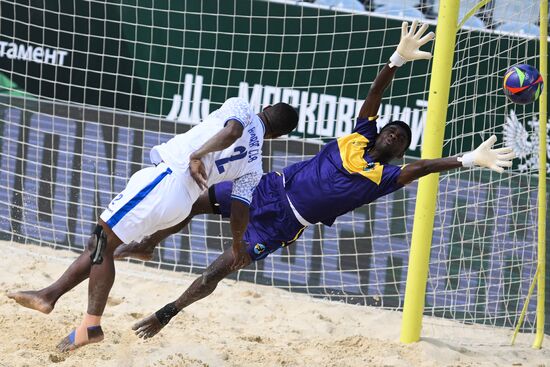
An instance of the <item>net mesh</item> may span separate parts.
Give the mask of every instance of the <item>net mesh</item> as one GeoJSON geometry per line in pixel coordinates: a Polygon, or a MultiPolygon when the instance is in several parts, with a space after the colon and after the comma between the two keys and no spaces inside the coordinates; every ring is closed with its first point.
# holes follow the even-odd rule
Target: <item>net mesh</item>
{"type": "MultiPolygon", "coordinates": [[[[431,1],[326,1],[313,3],[289,1],[157,2],[140,0],[55,2],[5,1],[0,4],[0,235],[3,239],[81,251],[102,209],[121,191],[132,174],[147,164],[151,147],[189,129],[231,96],[246,97],[255,109],[283,100],[299,108],[301,120],[295,134],[264,145],[265,171],[277,170],[314,156],[326,141],[349,133],[370,84],[398,44],[402,20],[423,19],[435,30],[439,3],[431,1]]],[[[529,32],[537,31],[538,2],[492,1],[477,11],[458,32],[444,147],[444,156],[472,150],[492,133],[514,148],[520,157],[514,167],[501,175],[477,169],[455,171],[441,174],[427,290],[426,313],[471,322],[502,326],[515,325],[536,268],[536,188],[538,129],[535,105],[518,106],[507,102],[501,90],[503,72],[512,64],[527,63],[537,67],[538,41],[529,32]]],[[[297,242],[238,273],[237,278],[337,300],[400,309],[403,301],[417,185],[412,185],[340,217],[332,227],[309,226],[297,242]]],[[[187,229],[163,242],[148,265],[185,272],[200,272],[229,245],[229,223],[215,216],[196,217],[187,229]]],[[[404,161],[418,159],[424,130],[431,63],[420,61],[402,67],[382,102],[379,126],[397,118],[410,124],[414,136],[404,161]]],[[[530,303],[524,330],[533,330],[535,302],[530,303]]],[[[462,1],[459,20],[478,2],[462,1]]]]}

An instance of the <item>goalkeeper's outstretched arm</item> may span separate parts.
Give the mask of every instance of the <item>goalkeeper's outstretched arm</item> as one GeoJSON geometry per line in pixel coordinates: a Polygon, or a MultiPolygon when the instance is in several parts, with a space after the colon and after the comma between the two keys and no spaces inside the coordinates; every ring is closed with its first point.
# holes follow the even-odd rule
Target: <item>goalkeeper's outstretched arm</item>
{"type": "Polygon", "coordinates": [[[493,135],[477,148],[474,151],[466,153],[461,156],[435,159],[422,159],[405,166],[402,170],[397,180],[398,184],[406,185],[419,178],[432,173],[440,172],[463,167],[472,167],[476,166],[488,168],[500,173],[504,172],[504,167],[512,167],[512,159],[516,156],[511,148],[506,147],[497,149],[491,149],[497,139],[495,135],[493,135]]]}
{"type": "Polygon", "coordinates": [[[424,59],[429,59],[433,56],[427,51],[420,51],[420,47],[432,40],[436,36],[432,31],[424,36],[429,24],[423,24],[417,31],[418,21],[415,20],[409,29],[407,21],[402,23],[401,38],[397,49],[390,58],[389,62],[384,66],[375,79],[370,88],[367,96],[359,112],[358,118],[364,118],[373,117],[377,115],[383,94],[393,79],[397,69],[409,61],[424,59]]]}

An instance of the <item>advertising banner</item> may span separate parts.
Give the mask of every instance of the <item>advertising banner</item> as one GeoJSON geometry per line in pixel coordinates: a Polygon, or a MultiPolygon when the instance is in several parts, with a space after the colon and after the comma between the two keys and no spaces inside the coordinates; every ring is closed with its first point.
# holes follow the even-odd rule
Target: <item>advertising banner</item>
{"type": "MultiPolygon", "coordinates": [[[[0,192],[0,237],[34,243],[52,243],[63,248],[83,248],[98,216],[116,194],[125,187],[128,178],[147,163],[151,147],[187,130],[189,125],[181,124],[177,130],[168,132],[158,121],[41,102],[12,98],[11,107],[0,103],[0,133],[3,137],[0,147],[0,180],[6,184],[0,192]],[[112,120],[120,121],[120,126],[109,125],[112,120]]],[[[514,198],[530,206],[535,205],[536,194],[521,191],[532,183],[518,181],[516,189],[480,184],[474,191],[469,184],[471,173],[464,176],[452,176],[440,181],[439,209],[435,221],[434,244],[443,243],[443,247],[433,249],[430,273],[435,281],[428,285],[427,307],[443,315],[449,312],[497,316],[517,308],[522,292],[528,288],[536,252],[528,245],[535,241],[536,216],[533,211],[514,213],[508,200],[494,200],[498,197],[514,198]],[[475,294],[459,293],[450,309],[442,308],[448,290],[459,289],[480,289],[475,294]],[[502,288],[501,278],[522,280],[514,284],[514,288],[502,288]],[[519,221],[526,232],[521,236],[506,229],[516,229],[519,221]],[[488,204],[471,206],[480,199],[488,204]]],[[[333,227],[310,226],[297,243],[273,254],[255,265],[258,272],[241,272],[241,279],[283,287],[351,302],[397,308],[402,306],[408,259],[408,249],[414,213],[414,200],[406,200],[416,196],[416,183],[341,217],[333,227]]],[[[219,225],[216,216],[205,220],[193,220],[186,232],[171,237],[165,241],[157,259],[163,268],[197,273],[214,260],[231,238],[229,225],[219,225]]],[[[264,147],[264,154],[272,157],[265,165],[266,170],[277,170],[289,163],[284,157],[303,154],[304,144],[276,142],[264,147]]],[[[319,145],[306,143],[306,154],[313,153],[319,145]]],[[[500,324],[510,326],[516,319],[500,319],[500,324]]]]}

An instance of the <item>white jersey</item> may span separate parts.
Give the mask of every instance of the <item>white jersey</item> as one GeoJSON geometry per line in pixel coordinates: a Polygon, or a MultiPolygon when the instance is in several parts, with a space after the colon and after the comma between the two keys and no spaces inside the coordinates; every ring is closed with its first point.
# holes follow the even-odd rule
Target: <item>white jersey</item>
{"type": "MultiPolygon", "coordinates": [[[[254,113],[246,100],[241,98],[230,98],[217,110],[213,112],[199,124],[187,132],[176,136],[163,144],[153,147],[150,154],[152,163],[157,164],[163,161],[173,170],[188,174],[190,155],[199,148],[213,136],[225,127],[228,120],[236,120],[242,124],[244,128],[242,136],[235,141],[231,146],[221,151],[211,152],[202,158],[208,179],[207,183],[209,187],[223,181],[234,181],[232,197],[250,205],[253,191],[263,174],[261,148],[263,144],[264,130],[265,128],[261,119],[254,113]]],[[[188,189],[198,197],[201,191],[198,185],[193,180],[188,189]]]]}

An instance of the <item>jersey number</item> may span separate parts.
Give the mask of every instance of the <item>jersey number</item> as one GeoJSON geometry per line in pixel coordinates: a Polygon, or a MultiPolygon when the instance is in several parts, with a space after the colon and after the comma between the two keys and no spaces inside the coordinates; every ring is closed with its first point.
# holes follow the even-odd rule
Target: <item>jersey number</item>
{"type": "Polygon", "coordinates": [[[221,174],[225,172],[224,164],[234,161],[242,159],[246,157],[246,148],[243,146],[238,146],[234,148],[234,150],[235,154],[229,157],[219,159],[215,161],[215,163],[218,169],[218,172],[221,174]]]}

